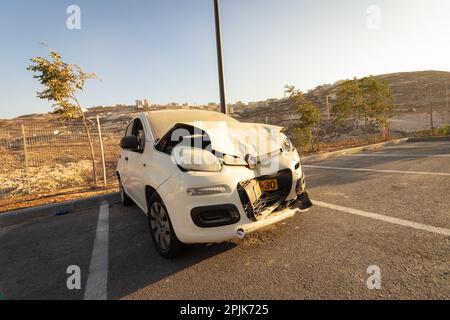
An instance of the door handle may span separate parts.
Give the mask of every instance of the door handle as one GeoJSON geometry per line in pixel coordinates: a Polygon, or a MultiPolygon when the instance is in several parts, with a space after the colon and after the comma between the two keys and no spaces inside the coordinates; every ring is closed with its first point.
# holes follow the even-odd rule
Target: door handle
{"type": "Polygon", "coordinates": [[[125,157],[125,160],[128,161],[130,159],[127,157],[125,157]]]}

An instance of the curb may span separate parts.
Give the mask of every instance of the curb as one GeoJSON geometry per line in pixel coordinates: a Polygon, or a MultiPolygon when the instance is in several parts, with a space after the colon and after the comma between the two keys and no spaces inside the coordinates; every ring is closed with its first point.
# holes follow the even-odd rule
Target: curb
{"type": "Polygon", "coordinates": [[[28,220],[49,216],[57,216],[56,211],[67,211],[68,214],[78,212],[93,207],[98,206],[100,202],[105,201],[111,202],[118,199],[118,193],[112,193],[108,194],[102,195],[87,198],[67,201],[34,207],[16,210],[0,214],[0,227],[4,227],[22,223],[28,220]]]}
{"type": "MultiPolygon", "coordinates": [[[[401,139],[393,140],[385,142],[368,145],[339,150],[310,156],[302,157],[302,163],[306,163],[316,161],[324,160],[329,158],[334,157],[344,156],[350,154],[358,153],[362,151],[375,150],[383,147],[395,145],[407,142],[411,139],[409,138],[403,138],[401,139]]],[[[414,141],[409,141],[412,142],[414,141]]]]}
{"type": "Polygon", "coordinates": [[[414,143],[415,142],[425,142],[444,141],[450,141],[450,136],[438,136],[434,137],[418,137],[408,138],[408,142],[414,143]]]}

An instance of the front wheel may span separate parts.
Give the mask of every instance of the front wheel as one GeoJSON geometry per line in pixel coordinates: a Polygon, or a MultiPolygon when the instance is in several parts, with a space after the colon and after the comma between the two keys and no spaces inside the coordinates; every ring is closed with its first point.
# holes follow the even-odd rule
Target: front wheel
{"type": "Polygon", "coordinates": [[[163,257],[170,258],[176,257],[181,252],[182,244],[177,237],[175,233],[167,210],[161,198],[156,194],[155,194],[149,198],[149,208],[148,217],[151,236],[157,250],[163,257]]]}
{"type": "Polygon", "coordinates": [[[132,204],[132,200],[131,199],[126,193],[121,180],[119,178],[119,191],[122,205],[124,206],[128,206],[132,204]]]}

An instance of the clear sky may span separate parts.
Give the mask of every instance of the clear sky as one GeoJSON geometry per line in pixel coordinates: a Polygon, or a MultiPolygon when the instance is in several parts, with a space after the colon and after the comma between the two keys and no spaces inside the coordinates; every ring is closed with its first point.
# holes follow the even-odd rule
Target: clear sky
{"type": "MultiPolygon", "coordinates": [[[[44,41],[61,53],[67,62],[80,64],[86,71],[98,73],[103,82],[90,81],[80,99],[86,107],[98,105],[132,104],[135,99],[147,98],[154,103],[185,102],[200,104],[219,101],[212,0],[28,0],[1,0],[0,5],[0,119],[24,114],[50,111],[51,104],[37,100],[34,93],[40,87],[26,68],[29,57],[47,55],[47,49],[38,43],[44,41]],[[66,26],[67,6],[77,4],[81,10],[81,30],[69,30],[66,26]]],[[[440,0],[222,0],[222,23],[227,101],[253,101],[282,96],[284,84],[294,85],[305,91],[318,85],[356,76],[404,71],[431,70],[450,71],[450,0],[440,0]]]]}

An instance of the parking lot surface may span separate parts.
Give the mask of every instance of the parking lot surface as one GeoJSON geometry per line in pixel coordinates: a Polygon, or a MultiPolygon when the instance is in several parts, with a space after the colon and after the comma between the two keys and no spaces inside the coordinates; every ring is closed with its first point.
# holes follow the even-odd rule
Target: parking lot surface
{"type": "Polygon", "coordinates": [[[5,299],[300,299],[450,299],[450,142],[405,143],[376,150],[304,164],[309,191],[316,206],[310,211],[248,236],[244,239],[218,244],[188,246],[180,258],[167,260],[159,256],[151,243],[146,216],[135,206],[123,208],[117,199],[100,201],[97,205],[62,216],[49,215],[2,227],[0,231],[0,292],[5,299]],[[68,290],[67,283],[69,266],[79,266],[81,278],[81,289],[68,290]],[[374,266],[379,272],[381,289],[369,288],[367,281],[374,266]]]}

